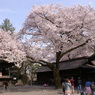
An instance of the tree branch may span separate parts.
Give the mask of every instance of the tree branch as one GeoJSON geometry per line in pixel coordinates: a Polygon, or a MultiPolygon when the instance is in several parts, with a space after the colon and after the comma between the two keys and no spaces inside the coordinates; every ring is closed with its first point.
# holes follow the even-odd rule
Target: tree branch
{"type": "Polygon", "coordinates": [[[53,66],[53,63],[48,62],[43,60],[39,60],[40,62],[47,63],[42,65],[47,66],[50,68],[54,67],[53,66]]]}
{"type": "Polygon", "coordinates": [[[41,60],[37,61],[33,58],[29,56],[27,56],[28,59],[26,60],[32,63],[38,63],[42,65],[43,66],[45,66],[52,67],[52,63],[48,62],[44,60],[41,60]]]}
{"type": "Polygon", "coordinates": [[[90,39],[88,39],[88,40],[81,44],[68,50],[62,53],[61,54],[60,59],[66,54],[74,50],[87,44],[90,39]]]}

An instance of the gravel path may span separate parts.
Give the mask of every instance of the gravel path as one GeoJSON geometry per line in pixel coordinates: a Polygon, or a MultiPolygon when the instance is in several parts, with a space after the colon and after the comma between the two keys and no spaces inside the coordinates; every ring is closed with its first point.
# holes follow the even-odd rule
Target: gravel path
{"type": "MultiPolygon", "coordinates": [[[[3,87],[0,87],[0,95],[63,95],[62,89],[55,89],[54,87],[50,87],[36,86],[19,86],[15,87],[13,86],[9,86],[7,90],[4,90],[3,87]]],[[[74,95],[79,95],[75,93],[74,95]]]]}

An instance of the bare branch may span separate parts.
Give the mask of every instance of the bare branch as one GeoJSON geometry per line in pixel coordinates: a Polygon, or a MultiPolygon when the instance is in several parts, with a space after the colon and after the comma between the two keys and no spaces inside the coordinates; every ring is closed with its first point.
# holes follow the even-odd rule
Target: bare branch
{"type": "Polygon", "coordinates": [[[68,50],[62,53],[60,57],[60,59],[66,54],[74,50],[87,44],[89,40],[88,38],[88,40],[81,44],[68,50]]]}

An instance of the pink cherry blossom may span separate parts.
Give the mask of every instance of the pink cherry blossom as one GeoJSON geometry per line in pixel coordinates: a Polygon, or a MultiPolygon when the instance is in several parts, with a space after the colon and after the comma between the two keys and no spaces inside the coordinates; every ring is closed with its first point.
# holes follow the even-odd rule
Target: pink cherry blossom
{"type": "Polygon", "coordinates": [[[24,61],[25,59],[26,54],[24,50],[23,46],[17,39],[15,35],[10,35],[9,33],[2,30],[0,30],[0,58],[4,58],[4,60],[7,60],[9,62],[14,62],[19,63],[24,61]]]}

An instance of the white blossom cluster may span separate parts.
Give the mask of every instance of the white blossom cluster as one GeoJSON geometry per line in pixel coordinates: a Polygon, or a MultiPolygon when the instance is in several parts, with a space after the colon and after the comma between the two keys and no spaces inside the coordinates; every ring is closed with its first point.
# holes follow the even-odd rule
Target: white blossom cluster
{"type": "MultiPolygon", "coordinates": [[[[22,30],[21,29],[21,34],[25,36],[24,39],[28,45],[29,47],[30,45],[29,51],[32,57],[36,58],[37,59],[47,59],[51,61],[56,59],[56,52],[60,52],[58,51],[64,52],[71,49],[72,48],[79,45],[83,43],[89,39],[90,39],[91,42],[93,41],[94,43],[95,33],[95,9],[89,6],[81,6],[79,5],[71,7],[64,7],[60,5],[54,5],[50,4],[52,5],[34,6],[32,9],[24,24],[24,26],[22,30]],[[31,51],[30,49],[31,47],[31,51]]],[[[86,51],[85,54],[88,53],[86,49],[90,49],[88,48],[84,49],[86,51]]],[[[81,48],[80,52],[83,52],[81,48]]],[[[87,44],[91,46],[91,43],[90,44],[87,44]]],[[[73,52],[72,54],[74,54],[73,52]]]]}
{"type": "Polygon", "coordinates": [[[23,61],[24,59],[25,61],[26,52],[25,54],[24,49],[21,43],[17,41],[16,37],[14,35],[10,35],[9,33],[2,30],[0,30],[0,58],[4,58],[2,59],[9,61],[7,62],[12,62],[19,63],[23,61]]]}

